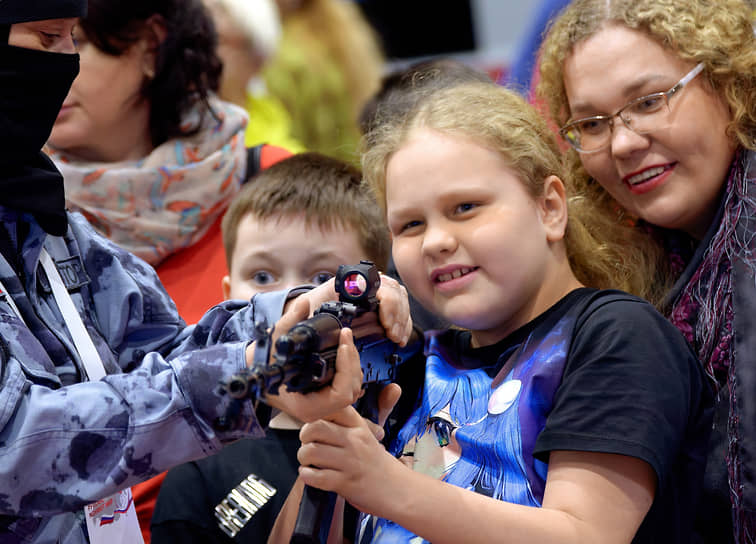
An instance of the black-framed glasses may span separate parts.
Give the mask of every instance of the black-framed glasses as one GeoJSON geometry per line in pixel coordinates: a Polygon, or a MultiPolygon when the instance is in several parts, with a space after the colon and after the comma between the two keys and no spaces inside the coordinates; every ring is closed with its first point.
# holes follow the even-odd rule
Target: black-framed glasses
{"type": "Polygon", "coordinates": [[[654,93],[637,98],[629,102],[614,114],[610,115],[598,115],[579,119],[567,122],[559,131],[562,138],[580,153],[595,153],[610,146],[615,117],[619,117],[627,128],[639,134],[646,134],[664,128],[668,125],[670,117],[669,100],[676,95],[691,81],[703,71],[704,63],[699,63],[668,91],[654,93]]]}

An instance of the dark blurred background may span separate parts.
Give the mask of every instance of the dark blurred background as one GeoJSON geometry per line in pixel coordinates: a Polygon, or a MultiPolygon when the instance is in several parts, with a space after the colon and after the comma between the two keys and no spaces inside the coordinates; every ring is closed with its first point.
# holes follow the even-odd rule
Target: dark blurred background
{"type": "Polygon", "coordinates": [[[470,0],[442,0],[434,2],[423,0],[418,1],[396,0],[362,0],[358,2],[363,12],[376,29],[382,38],[387,56],[393,59],[404,59],[434,55],[463,52],[471,52],[476,49],[475,28],[470,0]]]}
{"type": "Polygon", "coordinates": [[[394,65],[406,64],[416,59],[441,55],[454,57],[488,71],[496,79],[502,77],[515,62],[522,51],[525,42],[534,38],[530,35],[537,32],[533,26],[543,24],[537,20],[544,16],[544,11],[564,3],[560,0],[355,0],[380,36],[388,58],[394,65]]]}

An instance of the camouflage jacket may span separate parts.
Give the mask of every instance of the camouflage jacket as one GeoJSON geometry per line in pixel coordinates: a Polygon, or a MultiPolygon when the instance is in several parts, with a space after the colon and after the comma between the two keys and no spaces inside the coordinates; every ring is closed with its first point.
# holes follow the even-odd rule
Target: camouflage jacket
{"type": "Polygon", "coordinates": [[[250,406],[245,407],[246,432],[238,429],[220,433],[211,423],[226,410],[225,399],[216,394],[217,383],[245,366],[245,348],[254,334],[254,320],[263,314],[270,323],[279,317],[286,293],[257,296],[249,306],[230,301],[210,309],[197,325],[187,327],[150,266],[95,233],[81,215],[69,214],[69,230],[64,237],[48,236],[30,216],[0,208],[0,280],[7,292],[0,293],[0,542],[86,543],[82,506],[178,464],[217,452],[223,443],[245,436],[263,436],[250,406]],[[95,345],[108,375],[98,382],[85,381],[83,367],[38,259],[43,245],[53,259],[95,345]],[[21,316],[8,304],[10,295],[21,316]]]}

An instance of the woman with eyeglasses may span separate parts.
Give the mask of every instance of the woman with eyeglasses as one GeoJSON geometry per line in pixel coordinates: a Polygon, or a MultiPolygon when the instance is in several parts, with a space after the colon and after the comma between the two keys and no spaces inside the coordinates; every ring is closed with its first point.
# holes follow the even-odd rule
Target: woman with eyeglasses
{"type": "Polygon", "coordinates": [[[539,92],[566,142],[583,194],[603,204],[614,223],[599,235],[627,243],[626,285],[621,286],[654,301],[691,342],[717,391],[717,411],[709,450],[703,498],[695,526],[704,543],[756,542],[756,43],[750,10],[744,0],[575,0],[555,22],[543,46],[539,92]]]}

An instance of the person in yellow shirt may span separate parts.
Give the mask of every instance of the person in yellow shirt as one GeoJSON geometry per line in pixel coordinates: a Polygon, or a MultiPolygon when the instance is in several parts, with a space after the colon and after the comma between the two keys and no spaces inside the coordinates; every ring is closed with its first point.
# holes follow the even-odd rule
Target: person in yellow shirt
{"type": "Polygon", "coordinates": [[[260,73],[265,64],[277,51],[281,33],[281,24],[276,3],[272,0],[204,0],[213,17],[218,35],[218,54],[224,64],[220,84],[219,95],[222,99],[244,108],[251,117],[245,132],[245,143],[248,148],[263,143],[275,145],[296,152],[305,151],[305,146],[292,136],[292,120],[286,108],[280,100],[268,93],[260,73]]]}
{"type": "Polygon", "coordinates": [[[281,100],[292,118],[292,135],[310,150],[333,156],[357,165],[359,161],[358,151],[360,135],[357,118],[365,102],[379,89],[380,81],[385,69],[385,59],[377,36],[354,2],[338,0],[277,0],[283,30],[278,52],[264,67],[263,75],[269,94],[281,100]]]}

